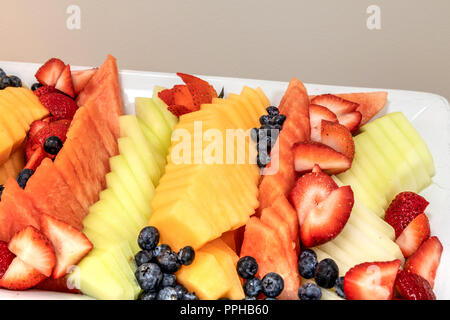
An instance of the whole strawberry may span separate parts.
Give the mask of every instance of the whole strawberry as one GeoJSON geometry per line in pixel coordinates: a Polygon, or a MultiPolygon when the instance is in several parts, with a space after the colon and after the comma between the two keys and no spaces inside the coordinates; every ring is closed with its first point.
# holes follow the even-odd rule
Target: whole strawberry
{"type": "Polygon", "coordinates": [[[403,231],[410,223],[413,220],[419,215],[423,213],[427,206],[428,206],[429,202],[421,196],[413,192],[402,192],[397,195],[391,203],[386,212],[385,218],[386,222],[390,224],[395,230],[396,238],[400,236],[403,231]]]}
{"type": "Polygon", "coordinates": [[[400,271],[397,276],[395,285],[398,292],[403,299],[410,300],[436,300],[435,295],[430,285],[427,280],[418,275],[405,271],[400,271]]]}
{"type": "Polygon", "coordinates": [[[12,261],[14,260],[15,256],[13,253],[9,251],[8,247],[8,243],[4,242],[5,241],[0,241],[0,278],[2,278],[12,261]]]}
{"type": "Polygon", "coordinates": [[[78,108],[78,107],[75,101],[69,97],[65,95],[60,93],[55,92],[53,93],[48,93],[39,97],[40,101],[49,111],[55,119],[66,119],[71,120],[78,108]]]}

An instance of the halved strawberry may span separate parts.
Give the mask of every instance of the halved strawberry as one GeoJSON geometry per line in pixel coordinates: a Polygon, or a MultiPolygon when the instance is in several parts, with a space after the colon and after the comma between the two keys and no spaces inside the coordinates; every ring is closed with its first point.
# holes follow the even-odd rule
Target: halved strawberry
{"type": "Polygon", "coordinates": [[[0,279],[4,275],[9,266],[12,262],[14,260],[15,256],[8,248],[8,243],[3,241],[0,241],[0,279]]]}
{"type": "Polygon", "coordinates": [[[358,108],[359,104],[346,100],[334,95],[330,94],[324,94],[314,97],[311,101],[311,103],[323,106],[327,108],[335,114],[339,118],[340,115],[343,115],[354,111],[358,108]]]}
{"type": "Polygon", "coordinates": [[[339,123],[345,126],[349,131],[353,133],[357,129],[359,128],[362,118],[362,114],[358,111],[353,111],[353,112],[342,115],[341,114],[338,118],[339,123]]]}
{"type": "Polygon", "coordinates": [[[294,145],[293,150],[295,161],[295,170],[301,173],[311,171],[314,165],[318,164],[322,170],[329,174],[336,174],[345,171],[351,167],[351,160],[341,153],[324,144],[315,142],[302,142],[294,145]]]}
{"type": "Polygon", "coordinates": [[[430,228],[428,219],[425,214],[420,214],[407,226],[396,240],[397,245],[399,246],[405,258],[411,256],[430,235],[430,228]]]}
{"type": "Polygon", "coordinates": [[[397,195],[391,203],[386,211],[385,220],[394,228],[397,238],[409,224],[412,220],[420,214],[424,212],[429,203],[428,201],[421,196],[413,192],[402,192],[397,195]]]}
{"type": "Polygon", "coordinates": [[[36,79],[42,84],[46,86],[55,86],[57,81],[61,74],[64,70],[65,66],[64,62],[61,60],[56,58],[52,58],[39,68],[39,69],[35,75],[36,79]]]}
{"type": "Polygon", "coordinates": [[[72,71],[71,74],[72,81],[75,95],[77,95],[82,91],[89,81],[91,79],[98,69],[96,68],[92,68],[94,69],[82,70],[72,71]]]}
{"type": "Polygon", "coordinates": [[[181,105],[170,105],[172,106],[168,106],[168,110],[173,114],[178,117],[183,116],[181,115],[186,114],[192,112],[192,111],[185,107],[181,105]]]}
{"type": "Polygon", "coordinates": [[[35,286],[45,279],[47,277],[26,263],[21,260],[20,258],[16,257],[12,262],[6,272],[0,280],[0,286],[9,290],[17,290],[19,291],[29,289],[35,286]]]}
{"type": "Polygon", "coordinates": [[[36,171],[37,167],[41,164],[42,160],[44,160],[47,156],[47,154],[42,146],[38,146],[33,152],[31,156],[29,157],[27,162],[24,168],[26,169],[30,169],[34,171],[36,171]]]}
{"type": "Polygon", "coordinates": [[[25,263],[47,277],[51,275],[56,262],[55,253],[53,246],[47,238],[38,230],[32,226],[28,226],[14,235],[9,244],[8,249],[25,263]]]}
{"type": "Polygon", "coordinates": [[[354,157],[355,150],[355,146],[354,142],[353,137],[349,129],[343,125],[335,122],[331,122],[326,120],[321,120],[321,142],[326,145],[339,152],[343,154],[352,161],[354,157]]]}
{"type": "Polygon", "coordinates": [[[198,110],[198,108],[194,103],[193,97],[186,85],[175,85],[173,88],[174,105],[179,105],[183,106],[192,111],[198,110]]]}
{"type": "Polygon", "coordinates": [[[46,94],[51,93],[58,92],[58,90],[53,86],[43,86],[34,91],[34,94],[38,97],[40,97],[46,94]]]}
{"type": "Polygon", "coordinates": [[[203,104],[207,103],[211,103],[212,99],[217,97],[217,93],[214,88],[206,81],[197,77],[188,74],[180,73],[176,73],[185,83],[191,94],[193,99],[193,102],[196,107],[200,107],[203,104]]]}
{"type": "Polygon", "coordinates": [[[72,79],[70,65],[66,65],[63,71],[57,81],[55,85],[55,88],[60,91],[73,98],[75,95],[72,79]]]}
{"type": "Polygon", "coordinates": [[[392,261],[384,262],[369,262],[360,264],[352,268],[345,274],[344,281],[344,291],[348,300],[392,300],[394,293],[394,287],[397,274],[401,265],[401,261],[397,259],[392,261]]]}
{"type": "Polygon", "coordinates": [[[51,242],[55,250],[56,258],[56,263],[52,277],[56,279],[63,277],[67,274],[71,267],[74,266],[93,249],[93,245],[85,235],[71,226],[61,221],[47,215],[43,214],[40,219],[41,229],[43,233],[51,242]]]}
{"type": "Polygon", "coordinates": [[[404,270],[421,276],[428,281],[432,288],[434,287],[434,281],[436,276],[436,272],[439,265],[443,249],[443,247],[441,243],[437,237],[433,236],[424,242],[414,254],[408,258],[404,266],[404,270]]]}
{"type": "Polygon", "coordinates": [[[41,120],[37,120],[33,122],[32,123],[28,132],[28,137],[32,137],[40,131],[40,130],[48,125],[48,122],[46,121],[41,120]]]}
{"type": "Polygon", "coordinates": [[[77,103],[69,97],[63,94],[59,93],[50,93],[45,95],[44,95],[39,98],[40,102],[43,104],[56,119],[72,119],[74,115],[78,108],[77,103]]]}
{"type": "Polygon", "coordinates": [[[46,291],[60,292],[64,293],[81,294],[80,290],[76,289],[67,277],[63,277],[58,279],[48,278],[41,282],[36,286],[33,288],[46,291]]]}
{"type": "Polygon", "coordinates": [[[437,300],[431,286],[427,280],[418,275],[403,270],[398,273],[397,278],[395,282],[395,286],[398,292],[403,299],[410,300],[437,300]]]}
{"type": "Polygon", "coordinates": [[[331,111],[327,108],[323,106],[312,104],[310,104],[309,109],[310,122],[311,130],[311,140],[317,142],[321,142],[321,134],[322,120],[326,120],[332,122],[338,122],[337,116],[331,111]]]}

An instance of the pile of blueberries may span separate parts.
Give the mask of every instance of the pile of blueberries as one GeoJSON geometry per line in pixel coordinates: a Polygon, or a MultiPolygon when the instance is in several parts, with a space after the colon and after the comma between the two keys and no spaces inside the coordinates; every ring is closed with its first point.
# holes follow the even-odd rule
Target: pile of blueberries
{"type": "Polygon", "coordinates": [[[255,259],[249,256],[240,258],[237,264],[237,272],[241,278],[245,279],[243,289],[246,296],[243,300],[256,300],[259,295],[263,293],[266,297],[265,300],[276,300],[276,297],[280,295],[284,288],[284,281],[282,277],[276,273],[272,272],[268,273],[261,279],[255,277],[258,270],[258,265],[255,259]]]}
{"type": "Polygon", "coordinates": [[[337,295],[345,299],[346,298],[343,287],[344,281],[344,277],[339,277],[339,270],[337,264],[331,259],[324,259],[318,262],[317,255],[313,250],[307,249],[300,253],[298,264],[298,269],[301,276],[306,279],[310,279],[314,278],[316,284],[312,283],[308,283],[299,288],[298,293],[298,297],[302,300],[320,300],[322,295],[320,287],[328,289],[334,288],[337,295]]]}
{"type": "Polygon", "coordinates": [[[158,244],[160,236],[157,228],[151,226],[143,229],[138,236],[138,243],[141,249],[135,256],[135,260],[137,267],[135,274],[136,280],[144,292],[140,295],[140,300],[198,300],[197,296],[193,293],[189,292],[184,286],[178,283],[175,273],[180,269],[182,265],[190,265],[194,260],[195,256],[195,252],[192,247],[188,246],[183,248],[177,253],[171,250],[170,246],[166,244],[158,244]]]}
{"type": "Polygon", "coordinates": [[[2,90],[8,87],[22,87],[22,82],[20,78],[14,75],[8,76],[4,70],[0,68],[0,90],[2,90]]]}
{"type": "Polygon", "coordinates": [[[271,162],[270,153],[277,140],[279,133],[282,129],[283,124],[286,119],[286,115],[280,114],[278,108],[270,106],[266,109],[269,114],[261,116],[259,120],[261,125],[261,128],[253,128],[251,131],[251,137],[257,144],[258,155],[257,158],[257,164],[261,169],[267,166],[271,162]]]}

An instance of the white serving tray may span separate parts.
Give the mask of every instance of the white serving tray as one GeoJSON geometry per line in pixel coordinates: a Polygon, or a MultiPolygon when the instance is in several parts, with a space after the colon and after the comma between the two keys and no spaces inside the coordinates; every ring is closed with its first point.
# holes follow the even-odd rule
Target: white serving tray
{"type": "MultiPolygon", "coordinates": [[[[450,269],[450,217],[446,215],[450,213],[450,106],[446,99],[437,95],[428,93],[398,90],[306,84],[307,89],[309,94],[360,92],[384,90],[389,93],[387,106],[379,116],[392,112],[401,111],[410,120],[426,142],[435,161],[436,173],[432,185],[421,193],[430,203],[427,212],[431,226],[431,233],[439,237],[444,247],[444,251],[438,271],[435,286],[435,291],[438,299],[450,299],[450,276],[444,271],[450,269]]],[[[120,72],[123,94],[126,107],[126,113],[134,114],[134,97],[151,97],[154,85],[169,87],[183,82],[174,74],[123,70],[120,72]]],[[[252,87],[261,87],[274,106],[278,104],[287,87],[287,82],[279,82],[247,79],[201,76],[212,84],[218,92],[224,87],[226,93],[239,93],[244,85],[252,87]]],[[[86,297],[79,295],[52,293],[40,291],[12,292],[5,290],[0,290],[0,299],[86,299],[86,297]]],[[[27,86],[35,82],[34,74],[40,65],[27,63],[0,61],[0,65],[7,73],[19,76],[27,86]]],[[[292,75],[298,77],[301,81],[301,75],[292,75]]]]}

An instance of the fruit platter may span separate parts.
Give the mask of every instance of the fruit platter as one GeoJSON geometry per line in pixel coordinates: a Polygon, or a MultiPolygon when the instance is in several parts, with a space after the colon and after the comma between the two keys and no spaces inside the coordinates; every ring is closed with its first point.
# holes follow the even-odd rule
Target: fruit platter
{"type": "Polygon", "coordinates": [[[295,77],[285,82],[120,70],[116,59],[109,55],[100,67],[75,67],[56,57],[40,64],[0,61],[0,299],[201,300],[425,300],[450,299],[447,271],[450,267],[449,245],[450,212],[450,108],[445,98],[429,93],[395,90],[305,84],[295,77]]]}

